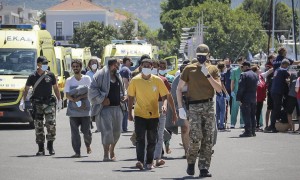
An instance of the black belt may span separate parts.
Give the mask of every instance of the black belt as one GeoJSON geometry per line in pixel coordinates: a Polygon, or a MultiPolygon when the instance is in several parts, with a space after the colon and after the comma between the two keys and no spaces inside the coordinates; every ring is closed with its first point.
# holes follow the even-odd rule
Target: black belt
{"type": "Polygon", "coordinates": [[[189,101],[188,104],[194,104],[205,103],[213,101],[213,98],[208,98],[210,99],[199,100],[193,101],[189,101]]]}

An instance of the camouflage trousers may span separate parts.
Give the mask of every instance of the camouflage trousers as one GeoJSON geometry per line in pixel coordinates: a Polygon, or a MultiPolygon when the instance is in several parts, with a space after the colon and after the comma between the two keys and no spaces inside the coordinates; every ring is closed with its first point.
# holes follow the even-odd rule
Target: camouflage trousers
{"type": "Polygon", "coordinates": [[[46,137],[47,141],[53,141],[55,140],[56,132],[56,122],[55,118],[56,114],[55,103],[51,102],[48,104],[34,104],[35,112],[35,117],[34,122],[35,128],[36,142],[37,144],[46,142],[45,141],[44,124],[44,116],[45,118],[45,125],[47,129],[47,133],[46,137]]]}
{"type": "Polygon", "coordinates": [[[214,106],[214,102],[206,102],[208,103],[190,104],[189,106],[189,110],[190,134],[190,144],[189,149],[187,155],[187,160],[188,164],[195,164],[198,156],[199,158],[198,165],[199,169],[209,169],[211,161],[212,151],[214,136],[213,131],[214,133],[215,125],[214,106]]]}

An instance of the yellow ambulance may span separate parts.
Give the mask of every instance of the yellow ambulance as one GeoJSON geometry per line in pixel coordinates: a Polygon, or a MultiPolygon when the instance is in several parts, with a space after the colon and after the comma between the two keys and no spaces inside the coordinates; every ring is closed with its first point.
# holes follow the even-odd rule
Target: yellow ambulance
{"type": "Polygon", "coordinates": [[[33,123],[30,111],[31,111],[29,98],[32,96],[32,90],[30,90],[26,99],[26,111],[23,112],[19,110],[19,105],[28,76],[34,72],[37,66],[36,61],[37,57],[43,55],[50,61],[49,64],[50,70],[57,76],[57,71],[56,60],[53,43],[53,40],[50,34],[47,30],[41,30],[38,25],[33,26],[29,25],[0,25],[0,123],[5,122],[30,122],[30,126],[33,127],[33,123]]]}
{"type": "Polygon", "coordinates": [[[57,81],[59,90],[61,94],[61,98],[62,98],[64,102],[64,106],[62,107],[66,107],[67,103],[67,100],[64,94],[64,90],[65,84],[67,78],[70,77],[71,68],[72,54],[71,48],[69,47],[56,46],[54,47],[56,58],[56,63],[58,76],[57,81]]]}
{"type": "Polygon", "coordinates": [[[87,68],[89,60],[90,60],[92,56],[91,54],[90,47],[86,47],[82,48],[73,48],[71,49],[72,53],[72,58],[74,59],[78,59],[82,61],[83,66],[83,70],[87,68]]]}

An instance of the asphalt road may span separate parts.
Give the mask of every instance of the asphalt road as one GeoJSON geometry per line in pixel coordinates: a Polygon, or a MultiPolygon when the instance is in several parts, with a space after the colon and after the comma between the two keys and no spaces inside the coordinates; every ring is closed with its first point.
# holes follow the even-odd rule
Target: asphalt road
{"type": "MultiPolygon", "coordinates": [[[[72,149],[70,135],[69,119],[65,115],[65,109],[59,113],[57,120],[57,138],[55,142],[56,155],[52,156],[36,157],[37,147],[35,140],[34,130],[27,129],[27,126],[22,124],[0,124],[0,180],[25,179],[62,179],[66,180],[87,179],[149,179],[191,179],[198,178],[199,172],[193,177],[186,174],[186,160],[181,157],[184,153],[183,148],[178,144],[181,142],[180,135],[173,135],[171,142],[172,153],[165,156],[166,163],[163,167],[156,168],[150,171],[140,171],[135,168],[136,158],[135,149],[129,140],[131,133],[122,133],[116,150],[117,162],[102,162],[103,156],[103,152],[99,133],[93,133],[92,154],[87,156],[84,144],[82,147],[82,158],[75,159],[69,157],[74,154],[72,149]]],[[[287,133],[267,134],[258,132],[257,137],[251,138],[238,138],[238,134],[242,133],[242,129],[234,129],[229,132],[222,132],[218,133],[218,141],[214,148],[214,152],[210,171],[214,177],[207,179],[230,180],[246,180],[261,179],[265,180],[300,179],[300,134],[287,133]]],[[[132,130],[133,124],[129,122],[129,129],[132,130]]]]}

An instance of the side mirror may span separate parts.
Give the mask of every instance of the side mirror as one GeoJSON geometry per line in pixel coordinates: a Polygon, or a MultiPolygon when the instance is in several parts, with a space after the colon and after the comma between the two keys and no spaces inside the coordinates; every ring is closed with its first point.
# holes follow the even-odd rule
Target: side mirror
{"type": "Polygon", "coordinates": [[[68,71],[64,71],[64,78],[66,79],[70,77],[70,73],[68,71]]]}

